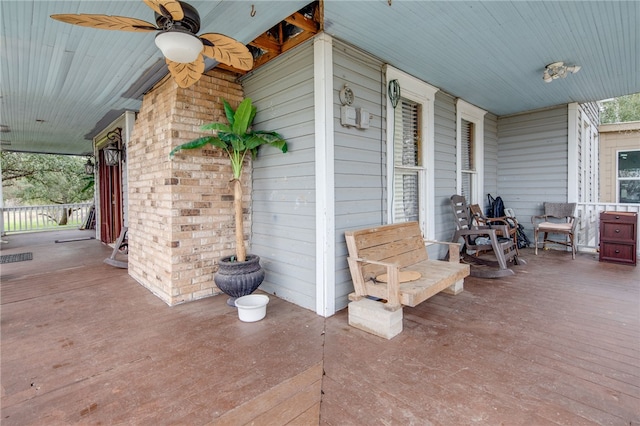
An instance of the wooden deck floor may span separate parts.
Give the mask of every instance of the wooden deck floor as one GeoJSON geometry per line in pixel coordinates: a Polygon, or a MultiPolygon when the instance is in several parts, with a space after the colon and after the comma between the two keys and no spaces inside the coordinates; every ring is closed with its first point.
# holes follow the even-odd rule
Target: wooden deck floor
{"type": "Polygon", "coordinates": [[[640,425],[640,268],[598,262],[594,254],[579,254],[574,262],[567,253],[550,251],[534,256],[531,250],[523,250],[529,265],[519,267],[514,277],[491,280],[466,278],[464,292],[458,296],[438,295],[415,308],[404,308],[404,331],[390,342],[348,326],[346,309],[327,319],[272,296],[265,319],[256,323],[241,323],[223,295],[170,308],[122,271],[102,263],[111,250],[93,239],[54,244],[55,239],[78,238],[79,232],[8,237],[1,254],[32,252],[34,260],[1,265],[1,424],[6,425],[110,424],[403,425],[549,425],[640,425]]]}

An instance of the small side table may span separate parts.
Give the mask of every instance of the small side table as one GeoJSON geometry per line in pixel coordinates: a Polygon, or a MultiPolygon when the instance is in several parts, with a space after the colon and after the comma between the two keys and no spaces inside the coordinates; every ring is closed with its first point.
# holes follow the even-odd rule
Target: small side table
{"type": "Polygon", "coordinates": [[[627,212],[609,212],[605,211],[600,214],[600,249],[599,260],[602,261],[636,265],[637,237],[637,213],[627,212]]]}

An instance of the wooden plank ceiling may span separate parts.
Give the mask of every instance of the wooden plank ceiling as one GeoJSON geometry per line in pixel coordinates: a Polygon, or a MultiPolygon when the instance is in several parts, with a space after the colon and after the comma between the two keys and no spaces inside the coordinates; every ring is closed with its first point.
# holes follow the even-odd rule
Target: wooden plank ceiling
{"type": "MultiPolygon", "coordinates": [[[[297,12],[287,17],[276,25],[258,36],[258,37],[249,43],[248,46],[254,57],[254,65],[253,69],[260,67],[278,56],[305,41],[311,38],[321,30],[322,26],[321,13],[321,9],[318,1],[316,1],[297,12]]],[[[242,75],[247,72],[220,63],[217,68],[229,70],[242,75]]]]}

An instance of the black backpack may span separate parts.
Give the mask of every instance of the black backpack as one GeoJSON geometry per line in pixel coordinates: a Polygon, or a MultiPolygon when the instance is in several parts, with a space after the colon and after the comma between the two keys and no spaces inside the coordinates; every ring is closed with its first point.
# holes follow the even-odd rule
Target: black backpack
{"type": "Polygon", "coordinates": [[[518,249],[529,247],[530,244],[531,246],[531,242],[525,233],[524,227],[522,224],[518,224],[518,227],[516,235],[517,235],[517,243],[518,249]]]}
{"type": "Polygon", "coordinates": [[[501,197],[499,196],[495,198],[488,194],[488,204],[487,217],[492,218],[505,217],[504,203],[501,197]]]}

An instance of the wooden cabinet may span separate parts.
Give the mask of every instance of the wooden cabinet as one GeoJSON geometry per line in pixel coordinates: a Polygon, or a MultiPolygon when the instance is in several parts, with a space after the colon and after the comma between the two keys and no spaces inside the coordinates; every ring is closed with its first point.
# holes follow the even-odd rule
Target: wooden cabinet
{"type": "Polygon", "coordinates": [[[637,235],[637,213],[625,212],[609,212],[605,211],[600,214],[600,249],[599,260],[604,261],[622,263],[636,265],[637,235]]]}

